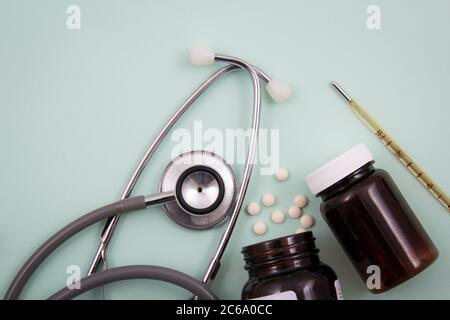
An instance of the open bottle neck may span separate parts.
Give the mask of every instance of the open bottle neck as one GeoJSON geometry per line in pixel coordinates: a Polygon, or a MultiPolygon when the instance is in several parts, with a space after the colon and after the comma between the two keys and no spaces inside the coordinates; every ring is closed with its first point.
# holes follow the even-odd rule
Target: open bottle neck
{"type": "Polygon", "coordinates": [[[314,238],[312,232],[304,232],[304,233],[292,235],[256,244],[243,248],[244,259],[246,263],[245,267],[251,278],[263,278],[296,270],[319,264],[320,260],[318,255],[319,249],[316,248],[314,238]]]}
{"type": "Polygon", "coordinates": [[[295,256],[289,256],[282,258],[266,263],[259,265],[253,265],[252,267],[246,268],[248,272],[250,277],[260,279],[291,272],[306,268],[320,264],[320,260],[317,252],[313,253],[299,255],[295,256]]]}

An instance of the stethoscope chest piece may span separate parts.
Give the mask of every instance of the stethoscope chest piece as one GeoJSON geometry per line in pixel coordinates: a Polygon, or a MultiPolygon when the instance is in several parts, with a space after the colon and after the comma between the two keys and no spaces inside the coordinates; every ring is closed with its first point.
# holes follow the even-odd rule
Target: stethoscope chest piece
{"type": "Polygon", "coordinates": [[[205,151],[192,151],[183,154],[174,159],[167,167],[162,176],[160,184],[160,192],[175,191],[177,201],[164,204],[163,207],[168,216],[176,223],[185,227],[196,229],[209,229],[223,222],[230,212],[234,204],[237,185],[234,171],[222,158],[212,153],[205,151]]]}

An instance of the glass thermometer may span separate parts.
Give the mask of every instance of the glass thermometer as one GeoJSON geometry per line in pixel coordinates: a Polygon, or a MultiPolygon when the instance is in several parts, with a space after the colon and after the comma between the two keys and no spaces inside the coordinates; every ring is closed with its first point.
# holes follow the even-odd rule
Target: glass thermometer
{"type": "Polygon", "coordinates": [[[331,84],[346,100],[349,106],[356,115],[376,136],[386,147],[410,172],[450,213],[450,206],[449,199],[442,189],[413,161],[399,145],[395,143],[393,139],[386,133],[382,127],[378,125],[374,119],[365,111],[363,107],[350,97],[336,82],[332,81],[331,84]]]}

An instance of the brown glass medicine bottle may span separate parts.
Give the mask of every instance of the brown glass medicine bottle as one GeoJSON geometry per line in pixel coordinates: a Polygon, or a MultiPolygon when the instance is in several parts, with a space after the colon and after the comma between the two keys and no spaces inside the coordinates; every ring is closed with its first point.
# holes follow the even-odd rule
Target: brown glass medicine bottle
{"type": "Polygon", "coordinates": [[[315,245],[315,238],[310,231],[279,238],[251,245],[243,248],[242,252],[246,263],[245,268],[249,274],[249,278],[242,291],[242,299],[277,300],[335,300],[342,299],[342,295],[339,282],[335,273],[330,267],[320,261],[318,254],[319,250],[315,245]]]}
{"type": "Polygon", "coordinates": [[[390,289],[409,279],[426,268],[438,258],[438,251],[423,228],[390,176],[386,171],[373,168],[374,160],[369,150],[363,145],[357,145],[312,173],[306,178],[307,184],[314,195],[322,198],[321,211],[324,218],[340,243],[370,291],[374,293],[379,293],[390,289]]]}

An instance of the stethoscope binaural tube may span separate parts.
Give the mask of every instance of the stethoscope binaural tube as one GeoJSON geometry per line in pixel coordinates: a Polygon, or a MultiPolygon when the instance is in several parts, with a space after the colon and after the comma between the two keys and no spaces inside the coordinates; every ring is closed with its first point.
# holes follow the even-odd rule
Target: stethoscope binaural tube
{"type": "MultiPolygon", "coordinates": [[[[250,144],[244,169],[244,173],[241,184],[239,187],[236,204],[226,228],[213,257],[204,275],[203,282],[207,284],[215,275],[220,265],[220,261],[235,225],[248,185],[252,169],[252,164],[256,147],[259,123],[261,99],[260,88],[258,77],[267,83],[266,88],[268,92],[275,101],[281,102],[288,98],[290,94],[290,88],[285,84],[277,80],[273,80],[266,74],[256,67],[238,58],[214,53],[211,49],[203,47],[196,47],[191,52],[191,61],[195,64],[200,65],[211,64],[215,61],[223,61],[231,64],[220,69],[213,74],[196,89],[185,101],[172,116],[147,150],[128,183],[122,196],[123,199],[127,198],[131,193],[135,185],[148,162],[166,135],[176,122],[184,113],[197,99],[202,94],[217,80],[223,75],[233,70],[242,69],[247,71],[251,78],[253,87],[253,105],[252,132],[250,144]]],[[[104,258],[105,252],[119,219],[119,214],[108,220],[102,234],[100,243],[88,272],[89,275],[95,272],[104,258]]]]}
{"type": "Polygon", "coordinates": [[[216,54],[215,59],[219,61],[229,62],[240,67],[247,71],[251,79],[253,88],[253,104],[252,127],[249,146],[246,159],[244,166],[242,179],[238,189],[236,202],[225,230],[221,238],[215,253],[209,264],[203,279],[203,283],[209,285],[214,278],[220,266],[220,261],[234,229],[247,190],[253,167],[253,160],[255,155],[259,128],[261,105],[261,95],[260,86],[257,73],[251,65],[240,59],[234,57],[216,54]]]}
{"type": "MultiPolygon", "coordinates": [[[[136,168],[127,184],[121,199],[127,198],[131,193],[138,180],[149,161],[170,130],[178,120],[201,95],[214,83],[225,74],[239,69],[239,66],[231,64],[224,67],[215,72],[196,89],[184,102],[171,117],[152,143],[146,151],[143,157],[136,168]]],[[[93,260],[87,274],[89,275],[96,272],[104,256],[110,240],[120,217],[120,214],[109,219],[108,220],[102,232],[100,243],[96,252],[93,260]]],[[[263,72],[255,67],[254,68],[258,74],[265,82],[269,82],[271,79],[263,72]]]]}
{"type": "MultiPolygon", "coordinates": [[[[143,157],[136,168],[127,184],[123,194],[122,195],[122,199],[128,198],[146,166],[153,155],[167,134],[177,121],[185,112],[198,98],[205,91],[217,80],[223,75],[229,72],[239,69],[237,66],[229,65],[220,69],[214,73],[197,88],[184,102],[171,117],[146,151],[143,157]]],[[[104,257],[105,253],[117,224],[121,215],[117,215],[108,219],[102,232],[100,242],[87,274],[88,275],[96,272],[104,257]]]]}

